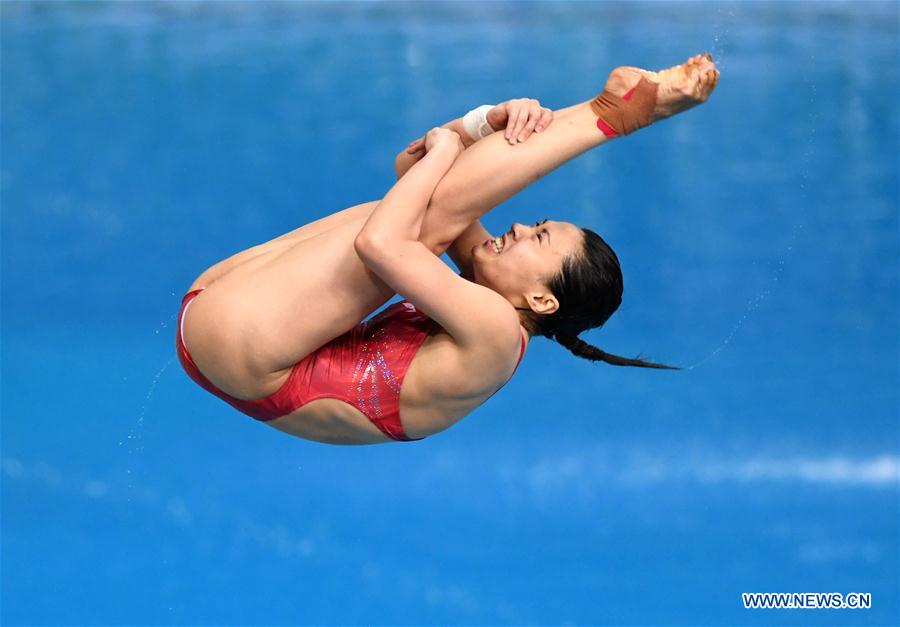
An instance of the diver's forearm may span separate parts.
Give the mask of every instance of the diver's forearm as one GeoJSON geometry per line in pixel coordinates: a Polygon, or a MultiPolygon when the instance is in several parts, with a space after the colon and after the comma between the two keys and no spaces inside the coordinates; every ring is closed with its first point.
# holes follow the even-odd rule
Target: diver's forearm
{"type": "Polygon", "coordinates": [[[411,167],[420,160],[422,155],[421,153],[411,154],[404,150],[396,156],[394,164],[395,166],[396,177],[398,180],[402,178],[411,167]]]}
{"type": "Polygon", "coordinates": [[[425,212],[435,188],[458,156],[458,148],[450,143],[436,146],[417,162],[409,170],[388,192],[374,209],[360,232],[360,238],[377,242],[398,239],[418,240],[425,212]]]}

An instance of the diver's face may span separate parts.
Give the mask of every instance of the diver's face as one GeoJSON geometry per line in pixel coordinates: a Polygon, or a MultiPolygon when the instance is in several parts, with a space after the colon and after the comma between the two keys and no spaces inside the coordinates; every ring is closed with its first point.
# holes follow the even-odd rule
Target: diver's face
{"type": "MultiPolygon", "coordinates": [[[[492,238],[473,248],[472,263],[475,281],[496,291],[507,298],[514,306],[535,308],[533,297],[548,294],[547,285],[549,279],[559,273],[565,257],[578,255],[583,247],[583,231],[572,223],[543,220],[530,226],[514,223],[508,232],[499,237],[500,251],[492,238]]],[[[539,311],[539,313],[552,313],[552,311],[539,311]]]]}

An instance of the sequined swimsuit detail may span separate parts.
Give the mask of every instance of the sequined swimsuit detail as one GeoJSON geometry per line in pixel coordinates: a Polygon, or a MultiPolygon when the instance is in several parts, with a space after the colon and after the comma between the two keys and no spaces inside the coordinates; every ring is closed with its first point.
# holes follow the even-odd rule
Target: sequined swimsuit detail
{"type": "MultiPolygon", "coordinates": [[[[242,412],[258,420],[267,421],[289,414],[313,400],[328,398],[341,400],[355,407],[391,439],[402,441],[422,440],[405,435],[400,416],[400,390],[410,364],[419,348],[427,338],[435,323],[407,301],[392,304],[368,321],[364,321],[295,364],[283,386],[269,397],[256,400],[243,400],[232,397],[218,388],[202,374],[194,363],[183,341],[183,320],[189,304],[201,290],[194,290],[184,296],[179,314],[176,349],[180,362],[187,373],[197,384],[242,412]]],[[[525,342],[523,337],[519,362],[524,354],[525,342]]]]}

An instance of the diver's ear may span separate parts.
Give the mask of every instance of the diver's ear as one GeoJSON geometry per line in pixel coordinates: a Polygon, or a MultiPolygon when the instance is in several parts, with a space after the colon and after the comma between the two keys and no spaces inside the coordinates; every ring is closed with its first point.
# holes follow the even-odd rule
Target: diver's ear
{"type": "Polygon", "coordinates": [[[526,294],[526,299],[532,311],[539,314],[546,315],[555,313],[559,308],[559,303],[555,296],[550,291],[534,291],[526,294]]]}

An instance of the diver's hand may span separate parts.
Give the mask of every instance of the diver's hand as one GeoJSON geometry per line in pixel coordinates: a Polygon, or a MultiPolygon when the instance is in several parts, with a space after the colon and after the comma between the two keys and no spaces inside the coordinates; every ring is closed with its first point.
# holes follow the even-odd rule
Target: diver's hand
{"type": "Polygon", "coordinates": [[[437,127],[428,132],[428,134],[410,142],[406,149],[406,153],[414,157],[417,161],[423,157],[430,149],[426,144],[428,136],[432,134],[435,131],[440,130],[450,133],[459,139],[460,146],[464,149],[464,146],[461,139],[457,133],[451,130],[441,127],[437,127]]]}
{"type": "Polygon", "coordinates": [[[487,114],[487,121],[495,130],[506,129],[504,135],[506,140],[512,145],[525,141],[534,132],[540,132],[549,126],[553,119],[553,113],[550,109],[542,107],[537,99],[522,98],[509,100],[494,107],[487,114]]]}
{"type": "Polygon", "coordinates": [[[454,159],[464,150],[464,146],[458,133],[446,128],[440,127],[434,127],[426,135],[424,139],[424,147],[425,153],[430,153],[434,151],[443,150],[450,152],[455,152],[454,159]]]}
{"type": "Polygon", "coordinates": [[[425,152],[425,135],[419,138],[410,142],[406,149],[407,154],[413,155],[416,159],[420,159],[424,156],[425,152]]]}

